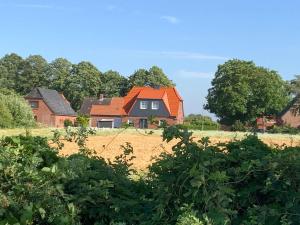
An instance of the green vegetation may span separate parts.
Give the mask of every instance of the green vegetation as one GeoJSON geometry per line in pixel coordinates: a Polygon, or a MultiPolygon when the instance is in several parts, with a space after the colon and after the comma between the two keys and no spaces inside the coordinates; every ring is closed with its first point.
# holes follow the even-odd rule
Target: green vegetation
{"type": "Polygon", "coordinates": [[[242,140],[219,145],[211,145],[208,138],[204,138],[199,142],[194,142],[189,131],[178,126],[164,128],[163,137],[166,142],[178,137],[179,141],[173,148],[173,153],[164,152],[149,168],[149,173],[141,176],[131,168],[132,153],[134,150],[129,143],[122,146],[123,154],[108,162],[94,155],[92,150],[87,148],[85,144],[87,136],[95,132],[86,128],[66,130],[65,139],[76,142],[80,152],[67,157],[58,157],[58,152],[63,146],[60,142],[60,134],[55,131],[52,148],[48,144],[46,138],[27,136],[6,137],[0,141],[0,224],[145,224],[177,225],[224,224],[264,224],[276,225],[297,224],[300,219],[300,147],[291,147],[282,149],[269,147],[261,142],[256,136],[249,136],[242,140]]]}
{"type": "Polygon", "coordinates": [[[85,97],[98,97],[100,93],[108,97],[117,96],[124,96],[133,85],[143,86],[148,85],[152,86],[156,85],[169,86],[174,84],[167,77],[160,68],[153,66],[149,70],[139,69],[128,79],[117,72],[110,70],[104,73],[98,70],[94,65],[89,62],[83,61],[77,64],[73,64],[66,59],[62,58],[58,58],[49,63],[41,55],[32,55],[25,59],[14,53],[6,55],[0,59],[0,88],[5,88],[16,91],[20,95],[28,94],[33,87],[45,87],[56,90],[63,93],[70,102],[75,111],[79,109],[85,97]]]}
{"type": "Polygon", "coordinates": [[[287,104],[289,100],[288,86],[287,85],[276,71],[257,66],[253,62],[233,59],[226,62],[222,65],[219,65],[215,77],[212,81],[212,85],[207,96],[207,103],[204,107],[212,113],[214,113],[219,117],[222,124],[232,125],[236,120],[240,120],[243,123],[254,123],[256,118],[262,115],[274,115],[281,111],[287,104]]]}
{"type": "Polygon", "coordinates": [[[277,126],[276,125],[269,130],[267,131],[270,133],[274,133],[289,134],[298,134],[300,133],[300,129],[299,128],[295,128],[288,125],[285,125],[277,126]]]}
{"type": "Polygon", "coordinates": [[[1,89],[3,90],[0,90],[0,128],[6,128],[27,127],[31,127],[35,126],[35,122],[32,111],[30,107],[23,98],[12,92],[5,89],[1,89]]]}
{"type": "Polygon", "coordinates": [[[191,114],[184,118],[184,126],[189,129],[194,130],[219,130],[220,126],[217,122],[213,121],[209,116],[205,116],[198,114],[191,114]]]}

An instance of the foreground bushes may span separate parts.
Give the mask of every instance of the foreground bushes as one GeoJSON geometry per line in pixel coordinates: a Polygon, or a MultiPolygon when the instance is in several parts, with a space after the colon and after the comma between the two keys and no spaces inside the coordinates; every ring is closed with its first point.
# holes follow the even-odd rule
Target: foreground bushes
{"type": "Polygon", "coordinates": [[[173,154],[164,153],[150,166],[148,175],[141,177],[130,167],[133,149],[128,143],[123,147],[124,153],[111,162],[107,162],[101,158],[93,155],[93,151],[86,148],[85,143],[88,131],[84,128],[80,128],[77,133],[73,133],[66,138],[73,140],[79,144],[79,153],[64,158],[57,155],[58,151],[62,147],[57,132],[53,141],[57,144],[57,148],[49,147],[46,139],[38,137],[9,137],[2,140],[0,146],[0,224],[76,224],[174,224],[178,225],[221,224],[297,224],[300,220],[300,148],[296,147],[282,150],[269,147],[258,140],[256,136],[250,136],[243,140],[215,146],[210,144],[208,139],[204,138],[199,142],[194,142],[187,130],[170,127],[164,130],[164,140],[169,141],[175,138],[179,138],[179,143],[173,147],[173,154]],[[133,174],[138,178],[132,179],[133,174]]]}

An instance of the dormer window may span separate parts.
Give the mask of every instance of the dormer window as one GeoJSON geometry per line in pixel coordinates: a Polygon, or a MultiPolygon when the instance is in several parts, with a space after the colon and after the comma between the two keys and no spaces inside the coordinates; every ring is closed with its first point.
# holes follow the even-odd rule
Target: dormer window
{"type": "Polygon", "coordinates": [[[38,108],[38,101],[30,101],[29,103],[31,107],[31,108],[36,109],[38,108]]]}
{"type": "Polygon", "coordinates": [[[146,101],[140,101],[140,109],[147,109],[148,107],[148,102],[146,101]]]}
{"type": "Polygon", "coordinates": [[[157,101],[152,101],[152,109],[154,110],[158,110],[159,108],[159,102],[157,101]]]}

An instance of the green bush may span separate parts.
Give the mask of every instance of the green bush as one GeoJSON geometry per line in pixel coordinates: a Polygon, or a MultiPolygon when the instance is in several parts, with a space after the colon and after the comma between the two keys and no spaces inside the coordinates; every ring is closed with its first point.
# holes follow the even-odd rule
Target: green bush
{"type": "Polygon", "coordinates": [[[88,127],[89,125],[90,118],[86,115],[78,115],[74,124],[76,125],[74,126],[81,127],[88,127]]]}
{"type": "Polygon", "coordinates": [[[290,134],[296,134],[300,133],[300,129],[298,128],[290,127],[292,126],[288,125],[277,126],[276,125],[267,131],[270,133],[275,133],[290,134]]]}
{"type": "Polygon", "coordinates": [[[68,119],[67,119],[65,120],[64,121],[64,125],[65,129],[67,127],[72,127],[74,125],[72,121],[68,119]]]}
{"type": "Polygon", "coordinates": [[[218,130],[220,127],[219,123],[216,122],[212,120],[209,116],[205,116],[198,114],[191,114],[184,118],[184,125],[187,129],[198,130],[218,130]]]}
{"type": "Polygon", "coordinates": [[[46,138],[28,136],[6,137],[0,141],[0,224],[83,224],[162,225],[223,225],[258,224],[273,225],[300,224],[300,147],[273,148],[264,144],[256,136],[250,135],[243,140],[215,145],[210,144],[209,139],[205,137],[199,141],[194,141],[190,132],[182,126],[172,126],[164,129],[163,139],[168,142],[176,138],[178,143],[172,148],[172,152],[163,152],[149,168],[149,173],[139,176],[137,172],[131,168],[133,148],[128,142],[123,147],[123,153],[110,161],[106,161],[87,148],[86,141],[89,135],[94,133],[92,129],[82,127],[66,129],[67,135],[62,139],[78,143],[78,153],[67,157],[58,156],[58,152],[63,146],[59,132],[55,132],[50,147],[46,138]]]}
{"type": "Polygon", "coordinates": [[[247,131],[247,127],[239,120],[237,120],[237,122],[236,120],[232,126],[231,125],[231,130],[234,131],[246,132],[247,131]]]}
{"type": "Polygon", "coordinates": [[[30,107],[26,101],[21,97],[14,93],[10,91],[2,91],[1,89],[0,98],[0,102],[1,108],[0,112],[2,116],[0,118],[0,128],[5,128],[26,127],[31,127],[35,126],[35,122],[32,111],[30,107]]]}

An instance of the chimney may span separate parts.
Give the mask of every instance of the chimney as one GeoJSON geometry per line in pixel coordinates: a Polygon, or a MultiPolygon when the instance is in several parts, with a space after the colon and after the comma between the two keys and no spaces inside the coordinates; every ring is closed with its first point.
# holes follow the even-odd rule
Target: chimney
{"type": "Polygon", "coordinates": [[[104,95],[102,94],[100,94],[99,99],[99,101],[103,101],[104,99],[104,95]]]}

